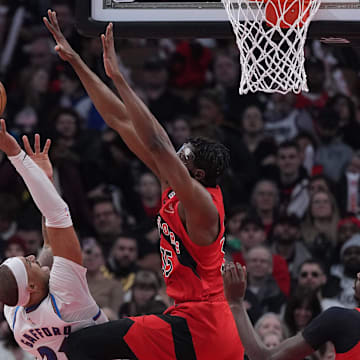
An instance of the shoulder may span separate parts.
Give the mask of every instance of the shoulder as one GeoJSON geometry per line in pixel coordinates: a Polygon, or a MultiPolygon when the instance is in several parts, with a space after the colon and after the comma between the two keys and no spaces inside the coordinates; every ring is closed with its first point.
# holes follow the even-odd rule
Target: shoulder
{"type": "MultiPolygon", "coordinates": [[[[354,309],[350,309],[337,306],[333,306],[335,307],[331,307],[322,313],[322,316],[328,320],[339,321],[337,320],[343,321],[344,317],[347,318],[350,316],[353,316],[358,312],[354,309]]],[[[360,317],[360,312],[359,315],[360,317]]]]}
{"type": "Polygon", "coordinates": [[[87,287],[87,282],[86,275],[87,269],[84,267],[72,261],[58,256],[54,256],[54,262],[51,270],[49,283],[50,293],[62,293],[60,294],[68,293],[72,293],[76,287],[77,289],[87,287]]]}
{"type": "Polygon", "coordinates": [[[55,272],[63,270],[66,271],[70,270],[73,271],[81,273],[86,273],[87,269],[81,265],[78,264],[71,260],[58,256],[54,256],[54,260],[52,268],[50,275],[51,275],[55,272]]]}
{"type": "Polygon", "coordinates": [[[306,339],[306,335],[312,336],[310,335],[317,332],[324,334],[329,334],[329,335],[335,331],[337,332],[342,329],[346,328],[353,319],[360,317],[360,313],[353,309],[349,309],[335,306],[328,309],[323,312],[319,315],[305,328],[303,333],[306,339]]]}

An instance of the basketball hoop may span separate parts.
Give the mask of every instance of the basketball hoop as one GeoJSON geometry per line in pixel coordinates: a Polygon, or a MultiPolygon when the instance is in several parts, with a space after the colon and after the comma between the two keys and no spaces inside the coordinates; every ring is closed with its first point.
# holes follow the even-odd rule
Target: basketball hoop
{"type": "Polygon", "coordinates": [[[222,0],[233,28],[240,53],[241,74],[239,94],[261,91],[269,93],[277,92],[285,94],[291,91],[298,94],[302,91],[308,91],[304,66],[304,48],[308,27],[313,17],[319,8],[321,0],[222,0]]]}

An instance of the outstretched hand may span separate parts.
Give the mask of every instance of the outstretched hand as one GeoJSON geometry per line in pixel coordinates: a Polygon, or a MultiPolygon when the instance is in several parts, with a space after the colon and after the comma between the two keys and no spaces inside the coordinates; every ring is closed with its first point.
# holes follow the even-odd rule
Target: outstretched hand
{"type": "Polygon", "coordinates": [[[7,132],[6,127],[6,123],[4,119],[0,119],[0,150],[6,153],[7,156],[14,156],[19,154],[21,150],[20,146],[19,145],[16,141],[14,137],[7,132]]]}
{"type": "Polygon", "coordinates": [[[234,264],[235,263],[226,264],[223,274],[224,290],[226,298],[229,304],[240,303],[244,299],[246,288],[246,268],[242,266],[242,265],[238,263],[234,264]]]}
{"type": "Polygon", "coordinates": [[[54,38],[57,44],[55,47],[56,52],[57,52],[62,60],[66,61],[70,61],[76,57],[76,53],[70,45],[64,36],[61,30],[57,19],[56,12],[48,9],[48,18],[42,17],[46,27],[50,31],[54,38]]]}
{"type": "Polygon", "coordinates": [[[28,155],[45,173],[51,181],[53,177],[53,170],[52,165],[48,156],[48,152],[51,144],[51,140],[47,139],[42,152],[41,150],[40,141],[40,134],[35,134],[34,148],[35,152],[31,147],[27,136],[25,134],[22,138],[25,150],[28,155]]]}
{"type": "Polygon", "coordinates": [[[113,78],[117,74],[119,74],[119,66],[117,56],[115,50],[114,44],[113,29],[113,24],[109,23],[106,29],[106,33],[101,35],[101,39],[103,47],[103,56],[105,71],[108,77],[113,78]]]}

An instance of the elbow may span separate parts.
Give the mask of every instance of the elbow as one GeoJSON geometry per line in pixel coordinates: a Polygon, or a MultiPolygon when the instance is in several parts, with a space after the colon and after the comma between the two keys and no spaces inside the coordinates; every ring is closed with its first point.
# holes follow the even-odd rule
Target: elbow
{"type": "Polygon", "coordinates": [[[168,145],[167,141],[160,135],[156,134],[149,137],[146,144],[150,152],[154,154],[157,153],[159,153],[167,150],[168,146],[168,145]]]}

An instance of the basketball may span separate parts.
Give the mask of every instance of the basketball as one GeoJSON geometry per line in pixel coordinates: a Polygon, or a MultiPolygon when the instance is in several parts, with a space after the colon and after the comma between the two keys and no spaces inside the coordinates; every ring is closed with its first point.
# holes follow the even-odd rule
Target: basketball
{"type": "Polygon", "coordinates": [[[1,117],[5,109],[7,101],[7,98],[6,91],[2,83],[0,81],[0,115],[1,117]]]}

